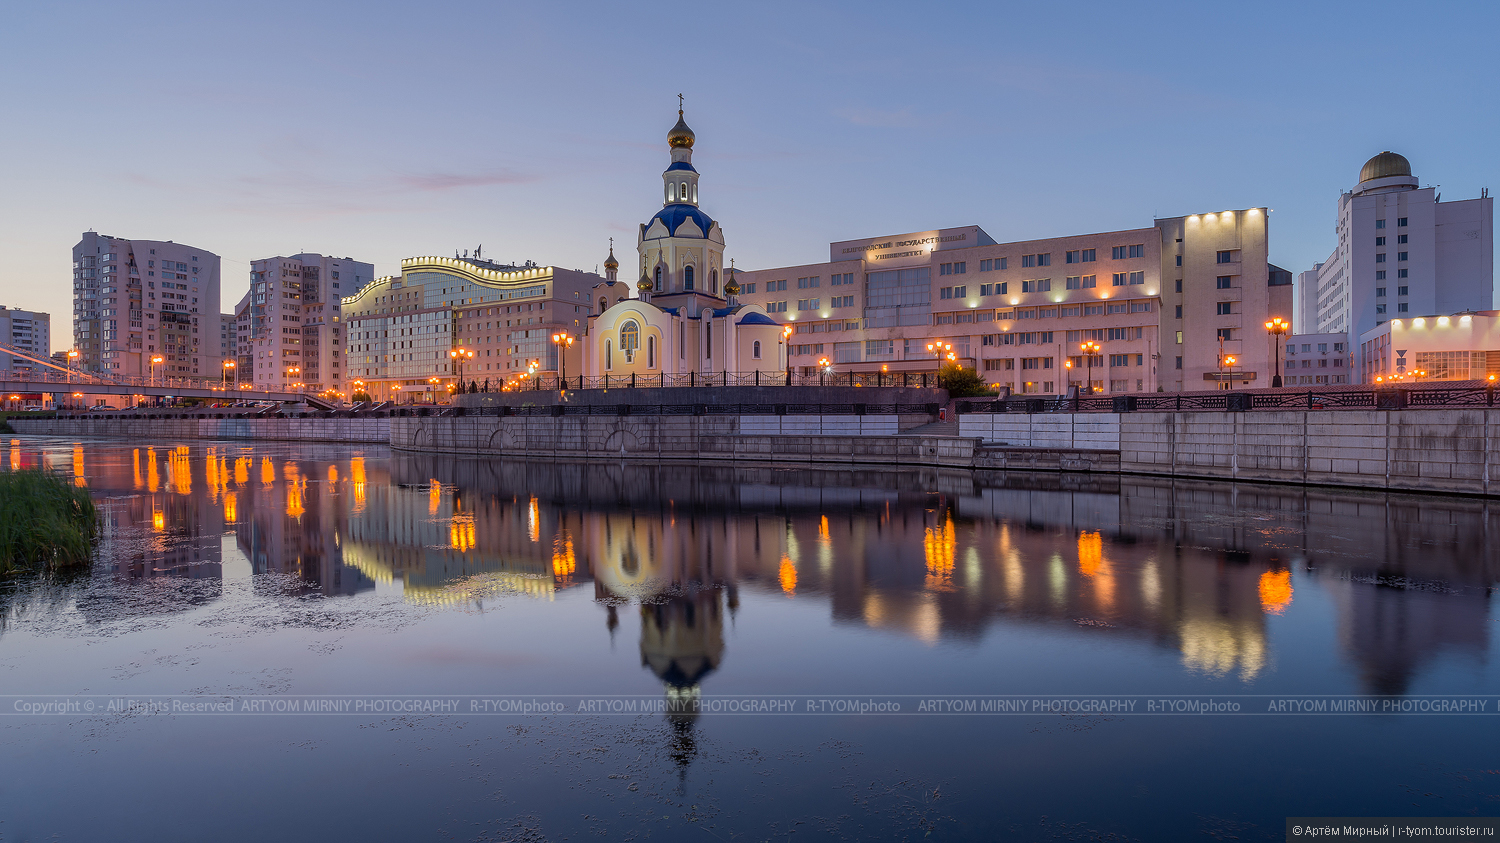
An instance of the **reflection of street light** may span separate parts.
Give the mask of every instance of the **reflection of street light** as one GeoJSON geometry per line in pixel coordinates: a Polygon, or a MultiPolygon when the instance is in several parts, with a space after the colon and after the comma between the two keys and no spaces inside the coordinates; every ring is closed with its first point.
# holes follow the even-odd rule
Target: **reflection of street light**
{"type": "Polygon", "coordinates": [[[1281,317],[1276,317],[1265,323],[1265,327],[1272,336],[1276,345],[1275,358],[1275,367],[1271,385],[1275,389],[1283,386],[1283,380],[1280,361],[1281,336],[1287,333],[1290,327],[1289,323],[1281,317]]]}
{"type": "Polygon", "coordinates": [[[1094,341],[1089,341],[1082,344],[1081,349],[1086,358],[1087,368],[1087,380],[1083,392],[1086,394],[1092,394],[1093,389],[1092,382],[1092,372],[1093,358],[1098,355],[1102,350],[1102,346],[1098,343],[1094,341]]]}

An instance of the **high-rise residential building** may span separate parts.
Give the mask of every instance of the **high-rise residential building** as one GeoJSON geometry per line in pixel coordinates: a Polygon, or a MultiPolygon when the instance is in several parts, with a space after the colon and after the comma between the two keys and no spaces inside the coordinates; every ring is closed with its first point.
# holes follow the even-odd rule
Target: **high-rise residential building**
{"type": "Polygon", "coordinates": [[[464,364],[463,379],[495,385],[526,371],[531,360],[539,361],[539,371],[558,371],[557,347],[549,339],[559,330],[581,337],[596,298],[606,307],[631,296],[628,284],[609,282],[596,274],[532,264],[504,265],[477,258],[420,257],[402,260],[402,275],[380,278],[342,301],[342,315],[347,328],[347,384],[360,383],[375,400],[400,400],[417,393],[426,398],[443,395],[459,373],[449,351],[459,346],[474,353],[464,364]]]}
{"type": "Polygon", "coordinates": [[[1304,289],[1299,294],[1303,319],[1296,329],[1304,333],[1344,333],[1349,349],[1359,348],[1359,336],[1392,319],[1409,316],[1488,311],[1495,306],[1493,247],[1493,198],[1482,192],[1479,198],[1444,202],[1435,187],[1421,188],[1406,157],[1387,151],[1370,158],[1361,169],[1358,185],[1338,198],[1337,246],[1329,258],[1299,277],[1304,289]]]}
{"type": "MultiPolygon", "coordinates": [[[[51,355],[50,314],[9,308],[0,304],[0,341],[20,351],[45,360],[51,355]]],[[[46,369],[23,358],[4,353],[0,348],[0,371],[20,373],[46,369]]]]}
{"type": "Polygon", "coordinates": [[[169,241],[132,240],[87,232],[73,249],[74,291],[74,348],[80,352],[78,364],[87,370],[118,375],[155,375],[180,378],[220,378],[219,323],[220,257],[205,250],[169,241]],[[157,367],[150,362],[154,355],[164,359],[157,367]]]}
{"type": "Polygon", "coordinates": [[[995,384],[1023,394],[1059,393],[1086,382],[1102,392],[1180,391],[1270,385],[1272,345],[1262,325],[1270,316],[1291,314],[1292,275],[1267,263],[1267,213],[1263,207],[1159,219],[1149,228],[1002,243],[975,226],[832,243],[828,263],[736,272],[741,301],[764,305],[769,314],[792,323],[789,360],[794,368],[809,374],[825,356],[840,371],[933,371],[940,360],[927,346],[937,344],[995,384]],[[1085,342],[1097,342],[1099,350],[1084,354],[1085,342]]]}
{"type": "Polygon", "coordinates": [[[293,256],[268,258],[252,261],[249,293],[235,313],[236,334],[247,328],[238,340],[241,383],[252,383],[259,389],[287,388],[299,383],[310,392],[345,391],[344,327],[340,319],[342,299],[373,282],[374,264],[304,252],[293,256]]]}

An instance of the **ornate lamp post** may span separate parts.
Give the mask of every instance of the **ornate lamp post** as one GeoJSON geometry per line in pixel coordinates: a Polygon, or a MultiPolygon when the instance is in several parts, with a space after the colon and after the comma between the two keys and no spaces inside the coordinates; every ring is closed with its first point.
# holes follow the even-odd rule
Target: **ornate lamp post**
{"type": "Polygon", "coordinates": [[[1276,346],[1275,357],[1275,368],[1271,386],[1275,388],[1283,387],[1282,369],[1280,359],[1281,337],[1288,332],[1290,325],[1283,317],[1276,317],[1265,323],[1265,327],[1271,335],[1276,346]]]}
{"type": "Polygon", "coordinates": [[[235,369],[236,365],[235,361],[223,361],[223,372],[221,378],[221,391],[227,391],[227,376],[231,370],[235,369]]]}
{"type": "Polygon", "coordinates": [[[465,360],[471,359],[475,356],[473,351],[461,346],[450,350],[450,358],[455,361],[458,380],[460,391],[462,390],[463,372],[463,365],[465,360]]]}
{"type": "Polygon", "coordinates": [[[1087,366],[1087,380],[1082,391],[1085,394],[1092,394],[1093,389],[1092,384],[1092,373],[1093,357],[1098,355],[1102,350],[1102,346],[1098,343],[1094,341],[1089,341],[1082,344],[1081,349],[1085,357],[1087,366]]]}
{"type": "Polygon", "coordinates": [[[1071,359],[1064,360],[1065,375],[1067,382],[1067,387],[1071,389],[1071,370],[1073,366],[1071,359]]]}
{"type": "Polygon", "coordinates": [[[566,389],[566,383],[567,379],[565,366],[567,349],[570,349],[575,340],[569,335],[563,332],[552,334],[552,341],[558,346],[559,364],[559,371],[562,391],[566,389]]]}
{"type": "Polygon", "coordinates": [[[300,366],[289,366],[286,371],[287,376],[286,381],[288,390],[294,386],[291,382],[301,371],[300,366]]]}
{"type": "Polygon", "coordinates": [[[148,371],[149,377],[148,379],[151,385],[155,386],[154,372],[155,366],[163,363],[165,358],[160,355],[154,355],[149,358],[149,364],[148,371]]]}

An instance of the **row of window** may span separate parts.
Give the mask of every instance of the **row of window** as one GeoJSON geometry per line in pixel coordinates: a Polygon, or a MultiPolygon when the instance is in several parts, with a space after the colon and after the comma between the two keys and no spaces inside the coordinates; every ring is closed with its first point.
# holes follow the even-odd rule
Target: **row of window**
{"type": "MultiPolygon", "coordinates": [[[[1397,219],[1397,227],[1408,227],[1408,217],[1402,217],[1397,219]]],[[[1378,219],[1376,222],[1376,229],[1386,229],[1386,219],[1378,219]]]]}
{"type": "MultiPolygon", "coordinates": [[[[1331,359],[1331,366],[1335,368],[1342,368],[1345,364],[1344,358],[1340,357],[1333,358],[1320,358],[1316,360],[1317,366],[1321,368],[1326,368],[1330,366],[1331,359]]],[[[1287,360],[1285,363],[1285,370],[1290,371],[1297,367],[1299,361],[1287,360]]],[[[1300,368],[1312,368],[1314,361],[1313,359],[1302,359],[1300,368]]]]}
{"type": "MultiPolygon", "coordinates": [[[[1387,245],[1387,238],[1384,236],[1377,236],[1375,246],[1383,246],[1387,245]]],[[[1402,234],[1397,237],[1397,244],[1408,244],[1408,235],[1402,234]]]]}
{"type": "MultiPolygon", "coordinates": [[[[1377,253],[1375,256],[1375,263],[1383,263],[1387,262],[1387,253],[1377,253]]],[[[1401,251],[1397,253],[1397,261],[1407,261],[1409,253],[1406,251],[1401,251]]]]}
{"type": "MultiPolygon", "coordinates": [[[[1409,305],[1405,302],[1401,302],[1397,304],[1397,313],[1405,313],[1409,312],[1409,305]]],[[[1383,314],[1387,313],[1387,305],[1383,303],[1378,303],[1376,306],[1376,314],[1383,314]]]]}
{"type": "MultiPolygon", "coordinates": [[[[1405,279],[1409,278],[1409,270],[1405,268],[1401,268],[1397,270],[1398,274],[1398,279],[1405,279]]],[[[1376,280],[1387,280],[1387,270],[1376,270],[1376,280]]]]}
{"type": "MultiPolygon", "coordinates": [[[[1297,354],[1297,343],[1288,343],[1286,347],[1286,351],[1288,355],[1293,355],[1297,354]]],[[[1317,348],[1319,353],[1327,353],[1329,349],[1329,343],[1318,343],[1317,348]]],[[[1345,343],[1333,343],[1333,349],[1336,353],[1345,351],[1345,343]]],[[[1312,343],[1302,343],[1301,347],[1302,353],[1312,353],[1312,343]]]]}
{"type": "MultiPolygon", "coordinates": [[[[1382,298],[1387,296],[1387,287],[1376,287],[1376,298],[1382,298]]],[[[1398,286],[1398,296],[1405,296],[1409,294],[1409,287],[1405,285],[1398,286]]]]}

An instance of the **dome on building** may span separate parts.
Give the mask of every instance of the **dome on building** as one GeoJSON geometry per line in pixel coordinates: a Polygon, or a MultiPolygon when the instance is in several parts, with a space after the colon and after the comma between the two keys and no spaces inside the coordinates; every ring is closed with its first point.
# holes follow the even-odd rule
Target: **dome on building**
{"type": "Polygon", "coordinates": [[[637,283],[638,290],[643,293],[648,293],[653,290],[654,285],[652,280],[644,271],[637,283]]]}
{"type": "Polygon", "coordinates": [[[669,132],[667,138],[669,146],[692,148],[696,137],[693,132],[687,125],[683,117],[683,112],[679,109],[679,119],[676,124],[669,132]]]}
{"type": "Polygon", "coordinates": [[[611,246],[608,257],[604,263],[604,267],[611,270],[618,269],[619,263],[615,256],[613,254],[612,246],[611,246]]]}
{"type": "Polygon", "coordinates": [[[1384,151],[1366,162],[1360,171],[1360,183],[1378,179],[1401,176],[1411,177],[1412,173],[1410,163],[1404,156],[1388,151],[1384,151]]]}
{"type": "MultiPolygon", "coordinates": [[[[698,208],[690,204],[674,203],[665,206],[653,216],[653,220],[661,220],[669,234],[676,236],[677,229],[688,219],[692,219],[705,238],[715,223],[709,216],[698,208]]],[[[651,221],[645,225],[650,229],[651,221]]]]}

